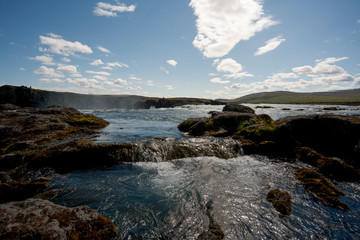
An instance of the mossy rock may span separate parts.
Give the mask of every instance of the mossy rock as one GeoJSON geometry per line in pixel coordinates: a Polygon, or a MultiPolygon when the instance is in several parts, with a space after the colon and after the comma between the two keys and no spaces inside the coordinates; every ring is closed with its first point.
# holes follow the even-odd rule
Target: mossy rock
{"type": "Polygon", "coordinates": [[[271,202],[274,208],[283,215],[290,215],[291,207],[291,197],[289,193],[285,191],[283,192],[278,189],[273,189],[267,194],[266,199],[270,202],[271,202]]]}
{"type": "Polygon", "coordinates": [[[317,168],[321,173],[330,178],[340,181],[360,181],[360,173],[357,169],[350,165],[349,165],[343,161],[337,159],[325,157],[325,156],[308,147],[300,147],[295,149],[296,155],[296,159],[309,164],[317,168]]]}
{"type": "Polygon", "coordinates": [[[325,178],[315,171],[310,169],[303,168],[295,171],[295,175],[297,179],[301,182],[307,192],[308,192],[317,199],[318,199],[326,205],[343,210],[349,210],[348,204],[341,202],[338,198],[344,195],[344,193],[338,189],[325,178]]]}

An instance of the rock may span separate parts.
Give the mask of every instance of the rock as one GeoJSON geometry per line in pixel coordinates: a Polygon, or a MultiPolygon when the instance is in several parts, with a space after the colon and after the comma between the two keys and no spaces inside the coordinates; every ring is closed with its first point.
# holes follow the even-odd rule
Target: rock
{"type": "Polygon", "coordinates": [[[282,108],[283,111],[290,111],[292,109],[288,108],[282,108]]]}
{"type": "Polygon", "coordinates": [[[37,194],[42,192],[48,187],[49,183],[48,184],[49,179],[44,179],[40,178],[42,179],[37,179],[32,181],[20,182],[7,179],[9,181],[0,183],[0,203],[4,203],[12,201],[20,201],[34,196],[37,194]]]}
{"type": "Polygon", "coordinates": [[[71,208],[60,206],[45,200],[35,199],[30,199],[20,202],[13,202],[5,204],[0,204],[0,233],[1,239],[50,239],[107,239],[113,239],[116,235],[116,228],[110,220],[100,215],[96,211],[84,206],[80,206],[71,208]]]}
{"type": "Polygon", "coordinates": [[[219,112],[214,114],[212,118],[213,120],[214,129],[217,129],[221,128],[227,130],[230,134],[234,133],[245,123],[251,121],[256,121],[256,115],[251,113],[230,112],[219,112]]]}
{"type": "Polygon", "coordinates": [[[204,134],[207,129],[206,126],[206,122],[209,120],[206,118],[191,118],[184,121],[178,125],[178,129],[183,132],[186,132],[193,136],[200,136],[204,134]]]}
{"type": "Polygon", "coordinates": [[[273,108],[275,107],[264,105],[266,106],[257,106],[254,108],[259,109],[266,109],[273,108]]]}
{"type": "MultiPolygon", "coordinates": [[[[27,151],[38,148],[49,143],[78,136],[88,136],[95,133],[99,129],[108,125],[109,123],[101,119],[91,115],[83,114],[76,110],[71,108],[67,108],[56,106],[45,108],[25,108],[14,111],[8,111],[0,110],[0,158],[5,155],[13,153],[19,153],[22,155],[27,151]]],[[[10,161],[14,159],[6,159],[10,161]]]]}
{"type": "Polygon", "coordinates": [[[337,115],[323,114],[324,115],[294,116],[288,117],[275,121],[273,125],[274,125],[278,143],[284,146],[284,148],[305,147],[309,147],[326,156],[335,156],[344,159],[348,159],[352,157],[354,151],[354,147],[358,144],[360,133],[360,116],[337,115]]]}
{"type": "Polygon", "coordinates": [[[296,159],[309,164],[317,168],[321,173],[330,178],[340,181],[360,181],[360,172],[353,167],[338,159],[326,157],[312,149],[307,147],[300,147],[296,149],[296,159]]]}
{"type": "Polygon", "coordinates": [[[295,171],[295,175],[297,179],[301,182],[307,192],[308,192],[313,196],[321,201],[326,205],[343,210],[349,210],[349,206],[341,201],[337,198],[345,194],[338,189],[325,178],[315,171],[310,169],[302,168],[304,169],[299,169],[295,171]]]}
{"type": "Polygon", "coordinates": [[[274,208],[283,215],[290,215],[291,207],[291,197],[289,193],[285,191],[283,192],[278,189],[273,189],[275,190],[272,190],[267,194],[266,199],[270,202],[271,202],[274,208]]]}
{"type": "Polygon", "coordinates": [[[223,109],[223,112],[231,112],[248,113],[255,114],[255,110],[254,110],[251,108],[243,105],[237,104],[226,104],[223,109]]]}

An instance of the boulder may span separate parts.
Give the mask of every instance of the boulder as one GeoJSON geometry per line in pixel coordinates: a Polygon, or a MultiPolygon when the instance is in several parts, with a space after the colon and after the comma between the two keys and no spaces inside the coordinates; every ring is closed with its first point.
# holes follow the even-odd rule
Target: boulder
{"type": "Polygon", "coordinates": [[[351,158],[354,153],[354,147],[359,143],[360,129],[360,117],[358,116],[339,115],[323,114],[324,115],[294,116],[288,117],[275,121],[274,125],[276,133],[277,141],[286,148],[303,147],[309,147],[326,156],[333,156],[345,159],[351,158]]]}
{"type": "Polygon", "coordinates": [[[266,199],[270,202],[271,202],[274,208],[283,215],[290,215],[291,207],[291,197],[289,193],[285,191],[283,192],[278,189],[273,189],[267,194],[266,199]]]}
{"type": "Polygon", "coordinates": [[[114,224],[107,218],[100,215],[95,211],[85,206],[81,206],[70,208],[54,204],[46,200],[34,199],[30,199],[20,202],[13,202],[5,204],[0,204],[0,239],[17,239],[21,240],[30,239],[71,239],[75,240],[80,239],[115,239],[117,230],[114,224]]]}
{"type": "Polygon", "coordinates": [[[226,104],[223,109],[223,112],[231,112],[248,113],[255,114],[255,110],[254,110],[251,108],[250,107],[238,104],[226,104]]]}

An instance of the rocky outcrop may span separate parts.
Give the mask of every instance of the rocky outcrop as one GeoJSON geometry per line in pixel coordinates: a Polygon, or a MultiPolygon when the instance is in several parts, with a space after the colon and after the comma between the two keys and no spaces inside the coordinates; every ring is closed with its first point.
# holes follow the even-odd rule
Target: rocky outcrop
{"type": "Polygon", "coordinates": [[[108,122],[91,115],[83,114],[76,110],[71,108],[66,108],[57,106],[45,108],[28,108],[13,110],[12,105],[4,105],[0,111],[1,116],[0,121],[0,158],[2,155],[1,164],[1,169],[5,170],[23,160],[12,156],[20,153],[22,156],[24,152],[43,147],[43,146],[54,142],[76,137],[87,136],[96,133],[98,129],[108,126],[108,122]],[[13,154],[10,158],[3,157],[7,154],[13,154]]]}
{"type": "Polygon", "coordinates": [[[291,207],[291,197],[289,193],[285,191],[284,192],[279,190],[280,189],[273,189],[267,194],[266,199],[270,202],[271,202],[274,208],[283,215],[290,215],[291,207]]]}
{"type": "Polygon", "coordinates": [[[113,239],[116,235],[117,230],[113,223],[108,219],[100,215],[96,211],[84,206],[80,206],[71,208],[60,206],[45,200],[35,199],[29,199],[21,202],[13,202],[5,204],[0,204],[0,238],[3,239],[50,239],[71,239],[75,240],[80,239],[113,239]]]}
{"type": "Polygon", "coordinates": [[[343,210],[349,210],[348,204],[341,202],[338,198],[345,195],[325,178],[315,171],[310,169],[302,168],[304,169],[299,169],[295,171],[295,175],[297,179],[301,182],[307,192],[308,192],[317,199],[318,199],[325,204],[329,206],[343,210]]]}

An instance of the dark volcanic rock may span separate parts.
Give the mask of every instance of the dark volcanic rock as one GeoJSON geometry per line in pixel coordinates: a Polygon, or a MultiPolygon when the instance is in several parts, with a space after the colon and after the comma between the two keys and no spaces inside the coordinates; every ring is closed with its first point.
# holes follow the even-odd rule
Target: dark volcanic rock
{"type": "Polygon", "coordinates": [[[226,130],[230,133],[233,133],[237,131],[240,124],[246,121],[248,121],[254,118],[256,118],[256,115],[251,113],[230,112],[219,112],[213,115],[213,122],[215,127],[218,128],[222,128],[226,130]]]}
{"type": "Polygon", "coordinates": [[[224,106],[223,111],[226,112],[235,112],[246,113],[250,113],[255,114],[255,110],[254,110],[251,108],[243,105],[237,104],[228,104],[224,106]]]}
{"type": "Polygon", "coordinates": [[[30,239],[90,239],[113,239],[116,235],[117,230],[113,223],[108,219],[100,215],[96,211],[84,206],[80,206],[71,208],[60,206],[45,200],[35,199],[30,199],[20,202],[13,202],[6,204],[0,204],[0,239],[17,239],[21,240],[30,239]]]}
{"type": "Polygon", "coordinates": [[[285,147],[291,148],[296,147],[309,147],[325,155],[331,156],[335,156],[346,159],[350,158],[354,153],[354,147],[358,144],[360,137],[360,117],[358,116],[332,115],[327,114],[323,115],[293,116],[278,120],[274,124],[278,141],[280,143],[285,147]]]}
{"type": "Polygon", "coordinates": [[[315,171],[310,169],[302,168],[304,169],[299,169],[295,171],[295,175],[297,179],[301,182],[304,187],[306,191],[308,191],[311,195],[320,200],[325,204],[329,206],[343,210],[349,210],[349,206],[341,201],[337,198],[345,195],[325,178],[315,171]]]}
{"type": "Polygon", "coordinates": [[[284,215],[290,215],[291,207],[291,197],[289,193],[285,191],[283,192],[278,189],[274,189],[269,192],[266,197],[267,200],[272,203],[273,207],[279,212],[284,215]]]}

